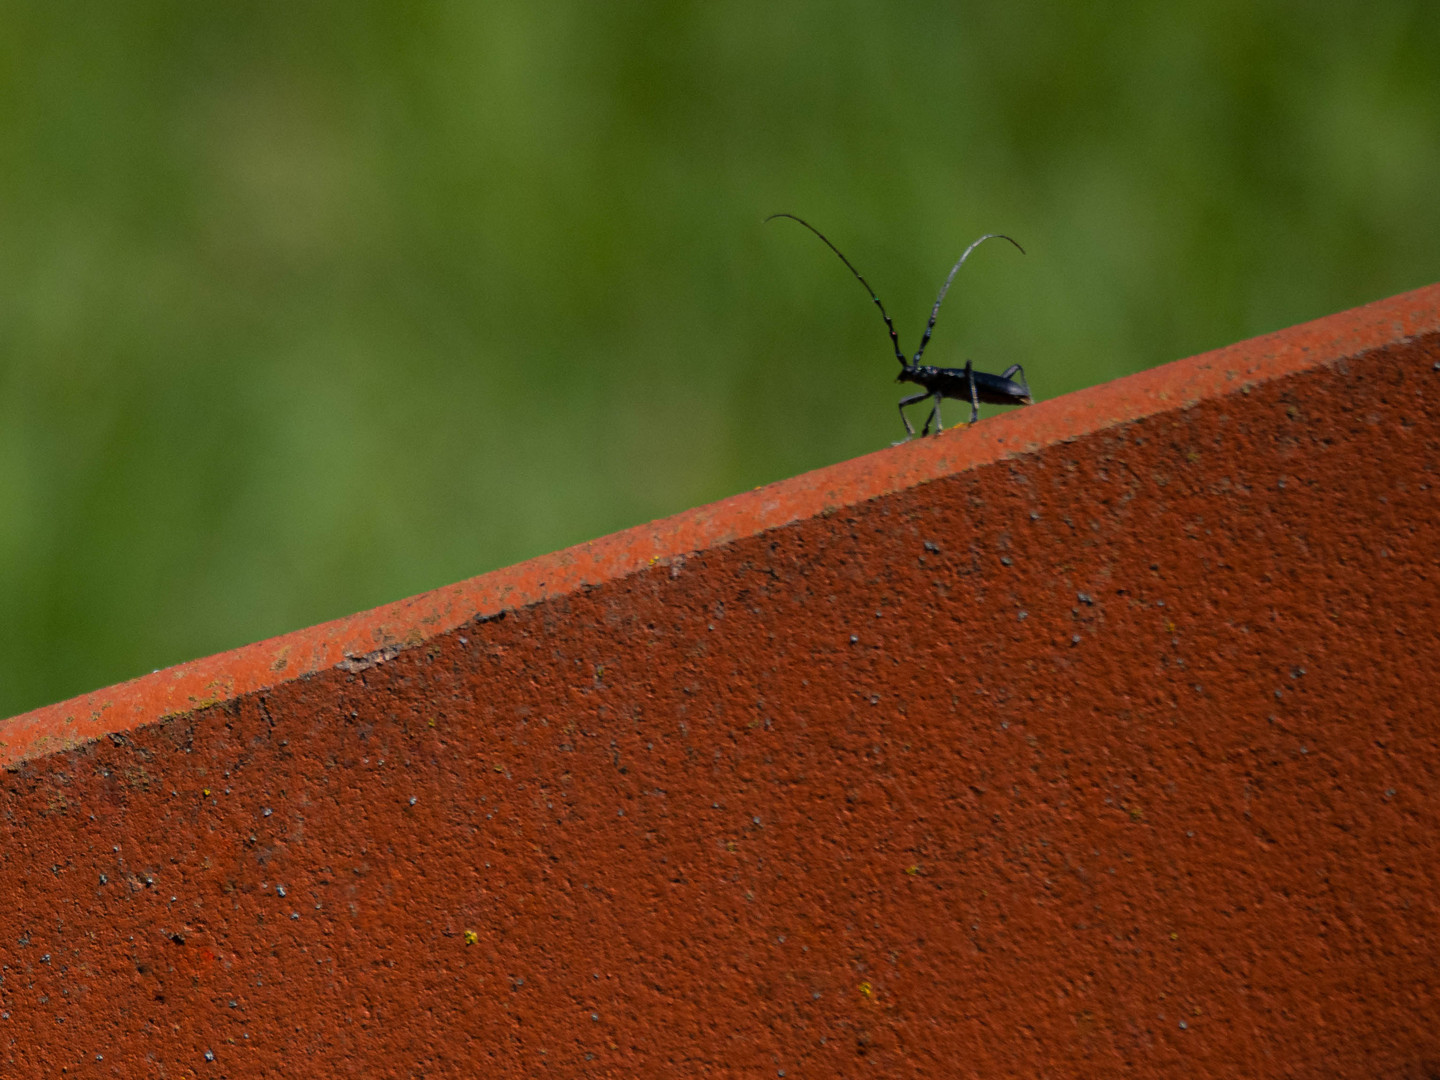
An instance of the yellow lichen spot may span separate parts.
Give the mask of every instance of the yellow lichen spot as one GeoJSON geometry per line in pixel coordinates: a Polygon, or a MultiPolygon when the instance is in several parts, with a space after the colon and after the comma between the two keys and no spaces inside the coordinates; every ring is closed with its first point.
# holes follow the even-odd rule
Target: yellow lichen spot
{"type": "Polygon", "coordinates": [[[478,939],[478,935],[476,931],[472,930],[466,930],[464,933],[464,941],[467,946],[471,946],[477,943],[478,939]]]}
{"type": "Polygon", "coordinates": [[[1143,812],[1137,807],[1131,807],[1127,809],[1132,820],[1138,821],[1143,820],[1143,812]]]}
{"type": "Polygon", "coordinates": [[[919,875],[921,867],[917,864],[916,864],[908,867],[905,871],[907,875],[919,875]]]}
{"type": "Polygon", "coordinates": [[[1170,938],[1173,940],[1178,940],[1178,933],[1174,932],[1170,932],[1170,938]]]}
{"type": "Polygon", "coordinates": [[[208,797],[211,795],[211,790],[208,788],[204,788],[202,791],[203,796],[208,797]]]}
{"type": "Polygon", "coordinates": [[[874,994],[874,989],[871,983],[864,981],[860,983],[858,988],[860,993],[868,998],[873,998],[874,994]]]}
{"type": "Polygon", "coordinates": [[[1192,450],[1186,453],[1186,460],[1191,463],[1194,463],[1200,460],[1200,453],[1194,450],[1192,450]]]}
{"type": "Polygon", "coordinates": [[[503,764],[495,764],[493,767],[493,771],[500,773],[505,772],[503,764]]]}
{"type": "Polygon", "coordinates": [[[428,722],[428,727],[434,728],[436,725],[435,719],[431,718],[428,722]]]}
{"type": "Polygon", "coordinates": [[[1165,626],[1165,632],[1172,634],[1176,633],[1177,628],[1176,624],[1172,621],[1167,619],[1165,626]]]}

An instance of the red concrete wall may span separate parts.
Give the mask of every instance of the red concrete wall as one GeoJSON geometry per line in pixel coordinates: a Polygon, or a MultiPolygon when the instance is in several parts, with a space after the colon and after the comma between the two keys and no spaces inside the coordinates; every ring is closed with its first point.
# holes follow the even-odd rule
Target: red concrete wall
{"type": "Polygon", "coordinates": [[[1440,285],[897,448],[376,611],[147,677],[0,724],[6,840],[0,855],[0,1071],[3,1075],[421,1077],[530,1075],[1428,1077],[1440,1062],[1440,593],[1439,589],[1440,285]]]}

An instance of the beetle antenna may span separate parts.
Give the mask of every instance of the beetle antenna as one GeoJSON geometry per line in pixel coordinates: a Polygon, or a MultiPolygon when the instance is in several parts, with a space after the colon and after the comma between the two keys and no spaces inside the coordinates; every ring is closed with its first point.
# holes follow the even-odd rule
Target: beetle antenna
{"type": "Polygon", "coordinates": [[[950,272],[940,290],[931,315],[913,362],[918,365],[931,336],[943,300],[957,272],[975,248],[988,239],[997,238],[1009,241],[1024,255],[1024,250],[1018,242],[1003,234],[986,234],[977,239],[968,246],[950,272]]]}
{"type": "MultiPolygon", "coordinates": [[[[797,222],[819,237],[844,263],[866,290],[878,308],[888,330],[896,358],[904,369],[910,367],[901,351],[897,333],[889,316],[879,298],[866,280],[840,250],[817,229],[796,215],[781,212],[771,215],[764,219],[765,223],[776,218],[788,218],[797,222]]],[[[945,294],[942,288],[941,297],[945,294]]],[[[932,327],[934,319],[932,314],[932,327]]]]}

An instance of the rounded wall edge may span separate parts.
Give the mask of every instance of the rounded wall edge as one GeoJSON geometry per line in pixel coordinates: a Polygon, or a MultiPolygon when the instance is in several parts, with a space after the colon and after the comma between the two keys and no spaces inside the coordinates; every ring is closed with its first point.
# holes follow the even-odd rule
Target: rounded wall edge
{"type": "Polygon", "coordinates": [[[27,760],[255,693],[332,668],[361,671],[474,620],[479,622],[588,587],[625,577],[649,566],[982,466],[1160,413],[1177,410],[1314,368],[1340,364],[1379,348],[1440,333],[1440,284],[1434,284],[1144,371],[992,418],[972,429],[961,427],[872,453],[372,609],[161,670],[0,721],[0,766],[12,768],[27,760]]]}

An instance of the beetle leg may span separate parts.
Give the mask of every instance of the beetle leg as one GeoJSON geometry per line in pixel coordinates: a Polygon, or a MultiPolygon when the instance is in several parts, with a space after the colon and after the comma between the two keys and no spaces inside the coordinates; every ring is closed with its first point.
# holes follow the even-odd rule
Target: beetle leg
{"type": "Polygon", "coordinates": [[[923,400],[929,396],[929,391],[924,392],[903,398],[899,403],[899,410],[902,421],[907,431],[907,438],[913,438],[915,434],[914,430],[904,411],[907,406],[914,404],[923,400]]]}
{"type": "Polygon", "coordinates": [[[933,394],[934,404],[921,433],[922,437],[928,435],[932,422],[936,425],[937,433],[943,430],[943,423],[941,415],[941,409],[942,395],[938,391],[933,394]]]}
{"type": "Polygon", "coordinates": [[[1029,391],[1028,382],[1023,371],[1023,367],[1019,364],[1013,364],[1002,373],[1001,378],[1010,379],[1017,373],[1019,374],[1018,382],[1025,390],[1028,397],[1029,391]]]}
{"type": "Polygon", "coordinates": [[[978,393],[974,379],[971,361],[966,360],[965,372],[972,406],[971,418],[969,422],[972,426],[979,420],[979,404],[978,393]]]}

